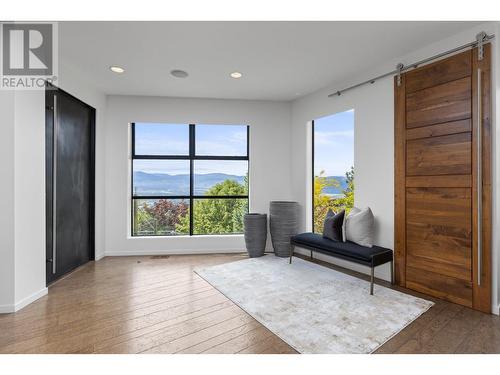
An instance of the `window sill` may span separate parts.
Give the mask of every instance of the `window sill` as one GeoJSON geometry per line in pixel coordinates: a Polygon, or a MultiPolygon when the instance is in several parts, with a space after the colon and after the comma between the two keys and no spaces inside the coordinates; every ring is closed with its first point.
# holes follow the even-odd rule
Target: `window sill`
{"type": "Polygon", "coordinates": [[[244,238],[244,234],[228,234],[206,235],[195,235],[191,236],[187,235],[169,236],[128,236],[127,239],[132,240],[136,240],[149,239],[147,240],[156,239],[168,240],[179,239],[192,239],[201,238],[205,239],[210,238],[244,238]]]}

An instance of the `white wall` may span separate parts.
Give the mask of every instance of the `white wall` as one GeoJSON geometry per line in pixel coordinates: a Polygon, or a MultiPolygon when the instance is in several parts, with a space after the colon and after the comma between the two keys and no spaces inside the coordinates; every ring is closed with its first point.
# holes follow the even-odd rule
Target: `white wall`
{"type": "MultiPolygon", "coordinates": [[[[367,85],[328,99],[327,94],[394,69],[398,62],[408,64],[469,42],[475,39],[475,35],[480,31],[499,34],[497,23],[488,23],[438,42],[416,51],[409,55],[398,58],[359,74],[354,77],[348,77],[342,82],[337,82],[324,89],[294,101],[292,107],[292,149],[291,158],[294,168],[291,169],[292,193],[293,198],[301,203],[303,208],[302,223],[302,230],[310,230],[311,226],[310,206],[311,172],[310,139],[308,121],[352,108],[355,108],[355,205],[360,206],[370,206],[376,217],[376,243],[393,249],[394,229],[394,109],[393,82],[391,77],[380,80],[372,85],[367,85]]],[[[500,210],[498,199],[499,175],[499,158],[496,146],[500,140],[494,120],[494,178],[496,182],[494,194],[494,220],[493,228],[498,228],[498,221],[500,210]]],[[[497,273],[500,267],[498,254],[499,238],[497,231],[493,230],[494,278],[493,309],[497,313],[499,294],[497,273]]],[[[318,254],[318,258],[363,272],[369,273],[367,268],[327,257],[318,254]]],[[[493,62],[493,80],[500,88],[500,83],[496,75],[497,57],[496,40],[493,44],[494,51],[493,62]]],[[[386,264],[376,270],[376,276],[389,280],[390,270],[386,264]]],[[[332,159],[336,152],[332,149],[332,159]]],[[[500,104],[496,101],[497,109],[500,104]]]]}
{"type": "Polygon", "coordinates": [[[45,100],[44,93],[39,91],[15,91],[15,126],[14,145],[15,165],[14,174],[15,190],[14,194],[15,210],[14,218],[15,228],[15,309],[18,309],[47,293],[45,282],[45,189],[45,100]]]}
{"type": "Polygon", "coordinates": [[[2,125],[2,135],[0,138],[0,176],[2,176],[0,183],[0,196],[2,196],[0,210],[0,258],[2,261],[0,263],[0,313],[11,311],[14,304],[15,296],[15,289],[14,274],[15,270],[14,253],[14,188],[14,97],[14,91],[0,91],[0,122],[2,125]]]}
{"type": "Polygon", "coordinates": [[[108,100],[106,134],[106,221],[106,240],[105,255],[169,254],[244,251],[243,235],[219,236],[198,236],[130,238],[130,154],[129,139],[131,122],[199,123],[226,124],[246,124],[250,126],[250,161],[249,165],[250,199],[250,211],[267,213],[269,201],[289,199],[291,195],[290,184],[290,164],[289,157],[290,135],[289,128],[291,111],[289,103],[232,100],[192,99],[122,96],[109,96],[108,100]]]}
{"type": "Polygon", "coordinates": [[[0,96],[2,119],[1,157],[0,168],[3,180],[1,184],[2,206],[0,217],[1,245],[0,252],[2,261],[0,265],[0,312],[11,312],[21,308],[46,293],[45,280],[45,213],[44,128],[45,118],[43,93],[38,91],[1,91],[0,96]]]}
{"type": "MultiPolygon", "coordinates": [[[[340,97],[327,98],[328,89],[293,102],[292,111],[292,162],[295,167],[292,171],[293,198],[302,203],[301,229],[311,231],[311,190],[312,186],[311,175],[311,149],[309,144],[311,128],[308,124],[311,120],[353,108],[355,124],[354,129],[355,147],[354,154],[355,176],[355,205],[361,207],[370,206],[376,217],[375,243],[381,246],[393,248],[394,182],[394,148],[392,79],[385,79],[372,86],[367,86],[351,91],[340,97]]],[[[364,267],[317,254],[322,259],[363,272],[368,272],[364,267]]],[[[390,274],[389,265],[376,268],[376,276],[388,279],[390,274]]],[[[335,158],[335,150],[332,150],[331,158],[335,158]]]]}

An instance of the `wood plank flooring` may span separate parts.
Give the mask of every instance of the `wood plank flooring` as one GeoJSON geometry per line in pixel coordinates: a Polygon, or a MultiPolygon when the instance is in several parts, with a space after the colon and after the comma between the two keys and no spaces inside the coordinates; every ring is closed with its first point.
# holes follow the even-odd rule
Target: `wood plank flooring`
{"type": "MultiPolygon", "coordinates": [[[[107,257],[98,262],[91,262],[49,287],[49,294],[16,313],[0,315],[0,353],[248,353],[290,354],[296,351],[242,310],[193,272],[194,267],[207,266],[244,259],[245,255],[239,254],[221,255],[184,255],[164,257],[107,257]]],[[[448,302],[433,299],[436,305],[379,349],[378,353],[500,353],[500,317],[480,313],[448,302]]],[[[313,261],[360,277],[366,276],[315,260],[313,261]]]]}

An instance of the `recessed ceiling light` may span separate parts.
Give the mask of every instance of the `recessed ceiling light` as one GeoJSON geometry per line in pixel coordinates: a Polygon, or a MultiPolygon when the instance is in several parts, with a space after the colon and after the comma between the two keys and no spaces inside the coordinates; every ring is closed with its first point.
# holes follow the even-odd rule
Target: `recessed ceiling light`
{"type": "Polygon", "coordinates": [[[236,71],[234,72],[233,72],[229,75],[233,78],[238,79],[242,77],[242,73],[236,71]]]}
{"type": "Polygon", "coordinates": [[[125,70],[121,67],[117,66],[110,66],[110,70],[116,73],[124,73],[125,70]]]}
{"type": "Polygon", "coordinates": [[[173,70],[170,72],[172,76],[176,77],[177,78],[184,78],[188,77],[189,74],[185,71],[184,70],[180,70],[176,69],[177,70],[173,70]]]}

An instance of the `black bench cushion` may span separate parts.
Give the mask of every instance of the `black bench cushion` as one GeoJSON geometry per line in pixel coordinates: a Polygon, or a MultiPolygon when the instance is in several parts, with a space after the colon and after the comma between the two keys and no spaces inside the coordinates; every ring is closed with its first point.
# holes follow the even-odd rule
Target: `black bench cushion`
{"type": "Polygon", "coordinates": [[[338,242],[327,239],[316,233],[303,233],[293,236],[290,241],[298,246],[303,245],[308,248],[312,248],[316,251],[346,259],[363,264],[371,265],[373,260],[373,265],[376,266],[393,260],[393,254],[392,250],[374,245],[372,248],[362,246],[348,241],[346,242],[338,242]]]}

